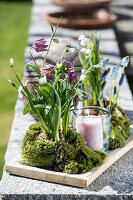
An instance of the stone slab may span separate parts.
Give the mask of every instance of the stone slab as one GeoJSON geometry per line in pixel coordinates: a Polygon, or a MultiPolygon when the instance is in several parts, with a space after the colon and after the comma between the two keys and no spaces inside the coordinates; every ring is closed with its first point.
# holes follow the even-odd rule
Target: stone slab
{"type": "MultiPolygon", "coordinates": [[[[58,200],[62,199],[71,200],[76,200],[74,199],[83,200],[99,200],[111,199],[120,200],[133,199],[133,150],[131,150],[117,162],[113,165],[98,178],[88,187],[84,189],[57,184],[29,179],[22,177],[14,176],[10,175],[4,171],[2,179],[0,182],[0,198],[4,200],[23,200],[21,199],[30,200],[34,199],[39,200],[45,199],[52,200],[58,200]]],[[[14,158],[15,156],[19,156],[21,151],[21,143],[26,131],[30,125],[34,123],[35,119],[30,115],[23,116],[22,111],[24,107],[22,96],[20,95],[18,99],[16,104],[14,121],[13,121],[10,138],[8,145],[7,152],[5,158],[5,162],[7,162],[14,158]]],[[[43,20],[43,15],[48,11],[55,10],[53,11],[60,9],[55,6],[50,4],[48,0],[34,0],[33,5],[31,19],[31,23],[29,31],[29,35],[28,46],[26,49],[25,58],[25,62],[30,62],[31,58],[28,52],[29,47],[30,47],[33,40],[42,37],[46,36],[46,39],[49,40],[50,34],[50,28],[47,23],[47,22],[43,20]]],[[[103,49],[103,53],[106,57],[110,58],[110,66],[113,64],[120,64],[120,58],[118,46],[116,40],[115,34],[113,29],[106,29],[101,31],[102,38],[101,45],[103,49]]],[[[120,93],[119,103],[126,111],[133,124],[133,106],[132,95],[130,90],[126,78],[122,87],[120,93]]],[[[68,40],[72,40],[75,42],[80,34],[82,34],[84,30],[76,30],[59,28],[57,32],[57,37],[62,41],[63,39],[68,40]]],[[[109,76],[106,90],[106,94],[111,84],[109,76]]]]}

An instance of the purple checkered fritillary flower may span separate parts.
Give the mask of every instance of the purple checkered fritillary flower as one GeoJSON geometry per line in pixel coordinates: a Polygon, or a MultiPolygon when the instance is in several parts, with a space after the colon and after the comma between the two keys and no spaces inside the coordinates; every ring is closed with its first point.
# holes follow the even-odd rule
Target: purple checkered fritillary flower
{"type": "Polygon", "coordinates": [[[47,80],[54,80],[55,71],[54,70],[55,67],[53,66],[47,66],[41,69],[41,74],[45,76],[46,76],[47,80]]]}
{"type": "Polygon", "coordinates": [[[44,38],[40,38],[42,39],[36,40],[32,43],[32,47],[38,52],[48,51],[47,50],[48,45],[46,45],[46,40],[44,38]]]}
{"type": "Polygon", "coordinates": [[[75,85],[79,80],[80,79],[78,74],[75,72],[69,72],[68,75],[68,82],[71,84],[75,85]]]}

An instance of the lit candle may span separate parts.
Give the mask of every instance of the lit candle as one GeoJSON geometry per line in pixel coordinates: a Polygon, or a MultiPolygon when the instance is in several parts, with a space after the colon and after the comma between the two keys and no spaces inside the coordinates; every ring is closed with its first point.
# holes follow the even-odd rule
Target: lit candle
{"type": "Polygon", "coordinates": [[[94,117],[91,118],[91,116],[87,117],[88,116],[79,116],[77,117],[76,118],[75,124],[76,128],[76,131],[84,136],[86,143],[87,141],[87,146],[91,148],[93,150],[102,150],[103,148],[103,131],[102,118],[98,118],[94,117]]]}

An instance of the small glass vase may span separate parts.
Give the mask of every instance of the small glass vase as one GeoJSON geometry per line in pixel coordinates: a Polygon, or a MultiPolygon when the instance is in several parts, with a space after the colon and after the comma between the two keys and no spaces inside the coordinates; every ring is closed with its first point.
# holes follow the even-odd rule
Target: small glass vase
{"type": "Polygon", "coordinates": [[[83,135],[85,139],[87,146],[91,148],[93,150],[98,150],[105,151],[105,152],[109,150],[109,139],[112,127],[112,123],[110,111],[107,109],[96,106],[86,106],[88,107],[83,107],[75,109],[72,109],[71,127],[76,131],[83,135]]]}

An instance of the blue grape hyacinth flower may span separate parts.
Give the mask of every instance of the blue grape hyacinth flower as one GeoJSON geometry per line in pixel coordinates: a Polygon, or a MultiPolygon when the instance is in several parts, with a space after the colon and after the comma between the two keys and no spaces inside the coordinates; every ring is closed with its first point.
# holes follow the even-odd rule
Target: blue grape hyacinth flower
{"type": "Polygon", "coordinates": [[[124,65],[126,68],[128,66],[129,62],[129,56],[125,56],[127,57],[122,58],[121,63],[122,67],[124,65]]]}
{"type": "Polygon", "coordinates": [[[114,79],[116,79],[118,75],[119,69],[118,65],[115,65],[112,70],[111,78],[112,77],[114,79]]]}

